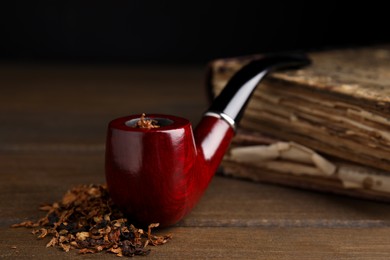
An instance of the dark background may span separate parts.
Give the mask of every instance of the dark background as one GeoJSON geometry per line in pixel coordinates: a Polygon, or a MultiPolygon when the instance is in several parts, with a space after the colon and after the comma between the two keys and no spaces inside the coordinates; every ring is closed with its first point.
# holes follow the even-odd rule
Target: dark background
{"type": "Polygon", "coordinates": [[[341,6],[325,1],[163,1],[133,1],[129,0],[113,1],[74,1],[10,1],[1,5],[0,12],[1,32],[0,59],[10,61],[54,61],[92,62],[159,63],[203,63],[215,58],[249,54],[263,52],[270,52],[294,50],[316,50],[385,43],[390,41],[387,8],[365,1],[361,4],[356,3],[345,6],[341,6]]]}

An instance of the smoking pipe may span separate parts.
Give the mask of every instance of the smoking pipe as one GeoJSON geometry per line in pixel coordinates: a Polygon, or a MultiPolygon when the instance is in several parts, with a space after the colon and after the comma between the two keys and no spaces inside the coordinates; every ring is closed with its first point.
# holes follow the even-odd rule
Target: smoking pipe
{"type": "Polygon", "coordinates": [[[297,68],[309,64],[308,57],[301,55],[274,55],[255,60],[246,65],[233,76],[219,96],[214,101],[193,132],[190,122],[186,119],[170,115],[154,114],[149,114],[148,118],[155,120],[161,127],[152,129],[134,127],[140,118],[140,115],[133,115],[115,119],[109,123],[106,146],[106,179],[110,196],[114,202],[133,221],[138,224],[145,225],[152,223],[158,223],[162,226],[172,225],[180,220],[191,211],[207,188],[225,153],[235,132],[234,130],[253,91],[266,74],[272,70],[283,68],[297,68]]]}

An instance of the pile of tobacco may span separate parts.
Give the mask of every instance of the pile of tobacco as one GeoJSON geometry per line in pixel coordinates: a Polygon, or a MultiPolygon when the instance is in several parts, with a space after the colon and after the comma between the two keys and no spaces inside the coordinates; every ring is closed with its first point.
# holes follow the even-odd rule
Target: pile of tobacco
{"type": "Polygon", "coordinates": [[[36,235],[40,239],[51,236],[51,240],[47,243],[46,247],[59,247],[67,252],[71,249],[78,249],[78,253],[95,253],[104,251],[116,254],[118,256],[148,255],[151,250],[146,247],[149,245],[163,245],[171,239],[171,235],[157,236],[151,234],[151,229],[158,226],[158,224],[150,224],[147,232],[137,228],[130,224],[120,211],[112,202],[108,194],[106,186],[100,185],[82,185],[67,191],[62,200],[51,205],[45,205],[39,208],[47,212],[46,216],[35,223],[31,221],[26,221],[11,227],[28,227],[35,228],[32,233],[36,235]]]}

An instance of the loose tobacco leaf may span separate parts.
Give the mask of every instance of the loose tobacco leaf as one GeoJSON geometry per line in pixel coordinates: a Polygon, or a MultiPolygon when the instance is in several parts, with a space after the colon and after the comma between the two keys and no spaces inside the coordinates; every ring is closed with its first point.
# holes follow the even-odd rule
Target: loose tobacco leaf
{"type": "Polygon", "coordinates": [[[46,216],[36,222],[28,221],[12,225],[12,227],[22,227],[35,228],[32,233],[39,239],[51,236],[51,240],[46,244],[46,247],[57,247],[67,252],[72,249],[77,249],[80,254],[98,253],[104,251],[121,256],[149,255],[151,249],[145,248],[149,245],[157,246],[167,243],[173,236],[167,235],[160,236],[152,235],[151,230],[160,225],[156,223],[149,225],[147,233],[131,224],[130,224],[119,209],[113,203],[108,194],[106,185],[80,185],[66,192],[61,201],[48,205],[44,205],[39,208],[47,212],[46,216]]]}
{"type": "Polygon", "coordinates": [[[148,119],[145,118],[145,114],[144,112],[141,116],[141,117],[137,122],[134,127],[137,128],[145,128],[149,129],[154,128],[159,128],[158,122],[156,120],[148,119]]]}

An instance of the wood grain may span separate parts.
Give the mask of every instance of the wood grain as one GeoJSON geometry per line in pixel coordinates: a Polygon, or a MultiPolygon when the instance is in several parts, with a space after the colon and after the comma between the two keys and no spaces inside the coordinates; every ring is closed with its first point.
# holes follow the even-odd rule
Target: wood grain
{"type": "MultiPolygon", "coordinates": [[[[110,67],[85,67],[14,65],[0,65],[0,107],[1,111],[0,144],[0,258],[17,259],[65,259],[77,257],[81,259],[117,259],[112,255],[103,254],[79,256],[75,252],[64,253],[54,248],[45,248],[45,241],[38,240],[26,229],[10,229],[9,225],[28,219],[34,220],[44,214],[36,209],[41,203],[57,201],[72,185],[104,182],[103,162],[106,125],[111,118],[141,111],[172,113],[196,121],[206,106],[202,83],[203,77],[203,68],[133,68],[124,66],[110,67]]],[[[224,259],[390,259],[390,205],[386,204],[305,191],[277,186],[254,183],[217,176],[193,212],[176,226],[160,231],[174,234],[174,240],[161,247],[152,248],[150,259],[203,259],[207,258],[224,259]]]]}
{"type": "MultiPolygon", "coordinates": [[[[298,260],[305,259],[309,260],[316,259],[368,259],[387,260],[389,256],[390,228],[367,228],[363,229],[337,228],[224,228],[217,227],[207,228],[191,228],[179,227],[168,230],[175,235],[174,240],[164,246],[152,248],[152,252],[146,259],[270,259],[289,259],[298,260]]],[[[14,230],[0,229],[3,235],[7,236],[10,240],[0,242],[1,250],[0,257],[12,259],[16,258],[21,259],[37,258],[44,259],[67,259],[71,258],[90,259],[118,259],[114,256],[103,253],[93,255],[87,255],[79,256],[73,251],[66,253],[54,248],[44,248],[45,241],[35,240],[31,234],[25,234],[25,230],[20,229],[14,230]],[[12,250],[15,243],[17,248],[12,250]],[[16,245],[15,241],[20,241],[16,245]]]]}

